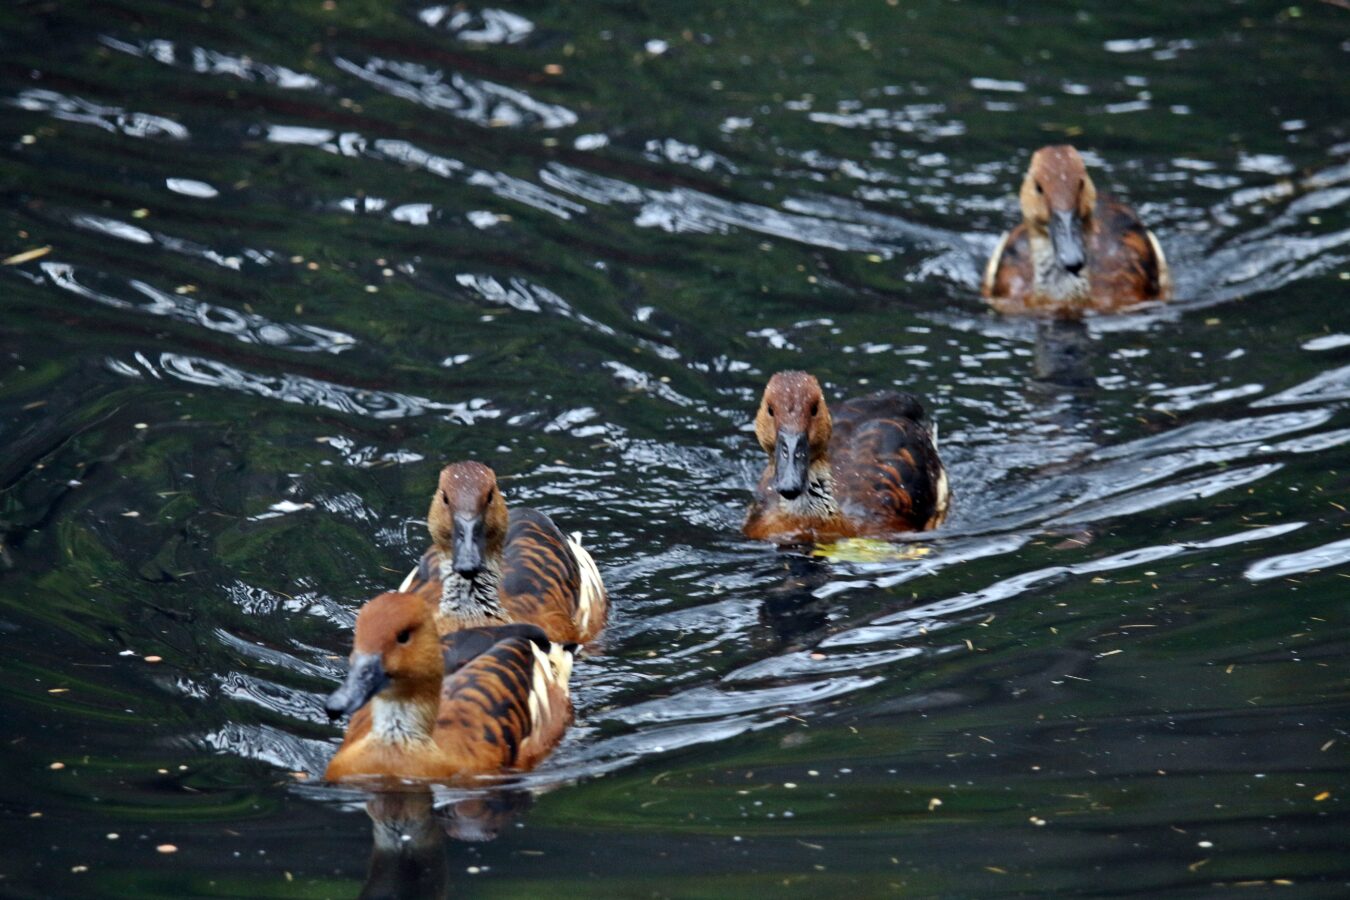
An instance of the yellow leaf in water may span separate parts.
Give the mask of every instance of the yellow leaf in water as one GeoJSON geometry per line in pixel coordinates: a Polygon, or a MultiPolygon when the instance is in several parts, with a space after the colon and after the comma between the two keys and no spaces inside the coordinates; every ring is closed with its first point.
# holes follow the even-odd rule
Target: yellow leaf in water
{"type": "Polygon", "coordinates": [[[925,545],[909,543],[894,543],[878,539],[862,538],[846,538],[831,544],[816,545],[812,555],[840,562],[896,562],[920,559],[932,553],[931,547],[925,545]]]}
{"type": "Polygon", "coordinates": [[[8,257],[0,261],[0,265],[16,265],[43,257],[51,252],[52,247],[50,245],[28,250],[8,257]]]}

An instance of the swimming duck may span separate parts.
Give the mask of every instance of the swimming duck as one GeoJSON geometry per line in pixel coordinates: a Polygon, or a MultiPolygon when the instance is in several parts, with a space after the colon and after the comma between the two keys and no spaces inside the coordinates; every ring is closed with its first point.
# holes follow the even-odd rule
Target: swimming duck
{"type": "Polygon", "coordinates": [[[342,744],[326,769],[325,780],[339,781],[371,775],[410,779],[440,779],[530,769],[546,756],[562,735],[572,716],[569,683],[575,645],[552,644],[538,627],[523,624],[462,630],[442,638],[438,635],[432,608],[416,595],[386,592],[366,603],[358,614],[348,676],[325,704],[329,717],[352,716],[342,744]]]}
{"type": "Polygon", "coordinates": [[[607,620],[608,599],[598,568],[576,533],[567,538],[546,514],[527,508],[507,509],[494,472],[482,463],[470,461],[453,463],[443,469],[427,516],[433,543],[399,589],[434,601],[438,628],[442,634],[466,627],[523,622],[538,625],[551,640],[564,643],[586,643],[599,634],[607,620]]]}
{"type": "Polygon", "coordinates": [[[981,292],[995,310],[1005,314],[1045,314],[1067,318],[1077,317],[1087,310],[1110,313],[1147,301],[1164,301],[1170,296],[1170,272],[1160,245],[1131,208],[1097,192],[1078,151],[1070,145],[1041,147],[1033,156],[1019,195],[1023,222],[1002,236],[986,267],[981,292]]]}
{"type": "Polygon", "coordinates": [[[830,540],[847,537],[870,536],[936,528],[946,518],[950,497],[947,475],[919,400],[910,395],[887,390],[842,402],[833,417],[816,378],[802,371],[777,372],[767,384],[755,421],[756,436],[769,457],[744,526],[747,537],[785,542],[830,540]]]}

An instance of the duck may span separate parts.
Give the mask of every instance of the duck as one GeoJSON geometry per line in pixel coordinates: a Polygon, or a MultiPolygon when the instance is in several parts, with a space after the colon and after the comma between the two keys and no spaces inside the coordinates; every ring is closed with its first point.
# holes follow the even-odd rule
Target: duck
{"type": "Polygon", "coordinates": [[[342,685],[325,700],[329,718],[351,717],[342,742],[326,769],[325,780],[333,783],[363,778],[383,778],[444,780],[533,769],[560,740],[572,717],[569,683],[576,646],[552,643],[537,626],[522,624],[464,629],[442,637],[437,631],[433,608],[416,595],[389,591],[366,602],[358,614],[348,672],[342,685]]]}
{"type": "Polygon", "coordinates": [[[832,416],[817,378],[801,370],[774,373],[765,388],[754,423],[757,440],[770,458],[758,483],[743,529],[747,538],[785,543],[817,542],[864,536],[881,537],[897,533],[931,530],[945,521],[951,498],[947,472],[938,455],[936,436],[918,399],[906,393],[883,391],[841,402],[832,416]]]}
{"type": "Polygon", "coordinates": [[[608,618],[608,597],[600,572],[577,532],[566,536],[547,514],[526,507],[508,510],[493,469],[477,461],[465,461],[448,465],[441,471],[427,517],[432,544],[400,587],[400,591],[420,595],[435,605],[437,626],[442,635],[463,628],[497,624],[528,623],[540,627],[552,642],[587,644],[600,634],[608,618]]]}
{"type": "Polygon", "coordinates": [[[993,309],[1005,315],[1046,315],[1059,318],[1077,318],[1086,312],[1115,313],[1146,302],[1170,299],[1172,278],[1160,243],[1130,207],[1098,192],[1078,151],[1070,144],[1041,147],[1033,155],[1018,196],[1024,221],[1001,237],[985,269],[981,292],[993,309]]]}

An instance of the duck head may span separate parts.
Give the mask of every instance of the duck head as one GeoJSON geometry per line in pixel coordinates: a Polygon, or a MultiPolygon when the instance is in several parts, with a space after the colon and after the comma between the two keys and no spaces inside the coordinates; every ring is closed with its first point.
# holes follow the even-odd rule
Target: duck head
{"type": "Polygon", "coordinates": [[[1055,264],[1069,276],[1080,276],[1087,263],[1086,237],[1093,227],[1093,212],[1097,198],[1096,189],[1077,150],[1069,145],[1046,146],[1035,152],[1020,190],[1019,199],[1024,221],[1033,236],[1048,237],[1053,250],[1055,264]]]}
{"type": "Polygon", "coordinates": [[[444,670],[443,656],[431,609],[422,598],[415,595],[392,592],[379,595],[365,604],[358,614],[348,675],[342,685],[328,697],[324,707],[331,719],[353,714],[376,696],[385,696],[393,700],[407,700],[429,691],[433,697],[437,695],[444,670]]]}
{"type": "Polygon", "coordinates": [[[787,371],[774,374],[766,387],[755,421],[756,435],[762,447],[769,455],[773,471],[772,486],[784,500],[792,501],[807,490],[811,465],[825,458],[832,431],[832,421],[817,379],[808,373],[797,371],[787,371]]]}
{"type": "Polygon", "coordinates": [[[433,497],[428,516],[429,531],[437,548],[450,556],[455,573],[467,579],[474,579],[502,551],[508,523],[508,513],[493,470],[479,462],[468,461],[450,464],[440,473],[437,491],[433,497]]]}

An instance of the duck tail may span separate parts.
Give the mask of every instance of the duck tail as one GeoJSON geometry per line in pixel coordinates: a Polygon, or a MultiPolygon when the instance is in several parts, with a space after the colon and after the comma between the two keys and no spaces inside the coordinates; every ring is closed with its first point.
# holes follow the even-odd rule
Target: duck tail
{"type": "Polygon", "coordinates": [[[607,610],[607,593],[598,568],[592,556],[582,545],[582,537],[580,532],[572,532],[567,538],[567,542],[577,562],[581,578],[580,595],[578,601],[578,613],[582,633],[590,632],[593,621],[598,626],[604,621],[607,610]]]}

